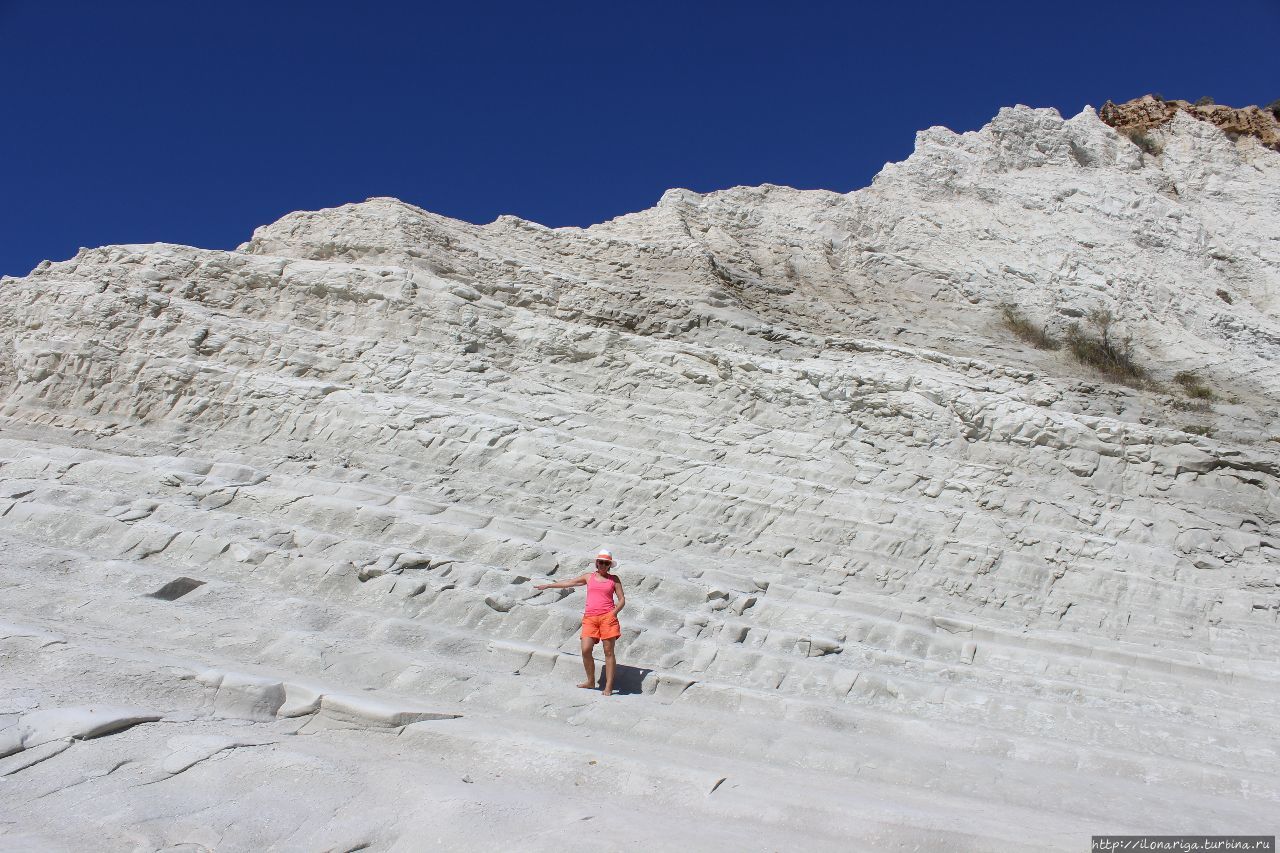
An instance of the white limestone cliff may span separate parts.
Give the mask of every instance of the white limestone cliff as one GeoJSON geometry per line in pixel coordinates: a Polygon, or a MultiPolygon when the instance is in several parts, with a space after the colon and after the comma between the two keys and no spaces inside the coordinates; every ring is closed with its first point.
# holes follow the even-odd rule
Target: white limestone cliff
{"type": "Polygon", "coordinates": [[[1275,832],[1280,652],[1280,153],[1178,112],[1148,153],[1096,117],[1012,107],[978,132],[922,131],[913,154],[852,194],[769,187],[667,192],[654,208],[585,229],[551,229],[509,216],[475,227],[388,198],[283,217],[232,253],[161,244],[96,248],[0,283],[0,536],[1,543],[0,789],[12,837],[36,849],[201,845],[210,849],[602,849],[794,849],[1080,849],[1095,832],[1275,832]],[[625,585],[622,696],[576,690],[579,596],[531,589],[537,579],[574,577],[601,544],[613,547],[625,585]],[[1111,311],[1153,381],[1133,389],[1013,336],[999,318],[1008,303],[1056,334],[1097,308],[1111,311]],[[1209,404],[1187,400],[1173,376],[1189,370],[1215,393],[1209,404]]]}

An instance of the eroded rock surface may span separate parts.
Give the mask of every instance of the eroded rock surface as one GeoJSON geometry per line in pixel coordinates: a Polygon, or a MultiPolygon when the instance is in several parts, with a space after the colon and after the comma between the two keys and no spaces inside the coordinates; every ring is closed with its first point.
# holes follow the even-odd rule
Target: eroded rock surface
{"type": "Polygon", "coordinates": [[[389,199],[285,216],[232,253],[166,245],[100,247],[0,284],[0,655],[0,744],[25,746],[32,716],[69,708],[131,708],[144,715],[89,740],[70,733],[0,760],[8,834],[30,848],[399,849],[496,847],[527,850],[710,849],[1081,849],[1092,833],[1273,833],[1277,810],[1280,482],[1280,154],[1181,112],[1160,125],[1161,152],[1145,151],[1087,110],[1072,118],[1018,106],[977,132],[922,131],[912,156],[850,195],[767,186],[704,194],[672,189],[654,208],[586,229],[551,229],[510,217],[475,227],[389,199]],[[577,576],[600,545],[612,547],[628,592],[617,697],[577,689],[579,594],[531,589],[537,581],[577,576]],[[1006,302],[1055,334],[1105,308],[1154,378],[1143,390],[1113,384],[1059,352],[1029,349],[1000,323],[1006,302]],[[1213,393],[1193,401],[1173,379],[1189,371],[1213,393]]]}

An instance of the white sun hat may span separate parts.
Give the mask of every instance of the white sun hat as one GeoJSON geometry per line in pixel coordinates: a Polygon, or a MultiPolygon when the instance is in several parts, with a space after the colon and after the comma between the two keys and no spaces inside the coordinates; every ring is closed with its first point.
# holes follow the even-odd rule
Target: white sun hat
{"type": "Polygon", "coordinates": [[[607,560],[611,565],[615,563],[610,550],[602,548],[597,554],[595,558],[597,560],[607,560]]]}

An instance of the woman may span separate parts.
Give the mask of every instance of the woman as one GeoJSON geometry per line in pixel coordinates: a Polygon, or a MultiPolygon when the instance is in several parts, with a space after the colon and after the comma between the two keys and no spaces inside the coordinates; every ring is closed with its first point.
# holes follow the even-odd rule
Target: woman
{"type": "Polygon", "coordinates": [[[625,605],[625,597],[620,579],[610,572],[615,563],[609,550],[601,550],[596,556],[595,563],[596,571],[577,578],[556,583],[535,585],[535,590],[588,586],[581,635],[581,651],[586,678],[579,688],[591,688],[595,686],[595,665],[593,652],[596,640],[603,641],[605,660],[605,684],[603,695],[608,696],[612,694],[615,670],[614,645],[621,632],[617,615],[625,605]]]}

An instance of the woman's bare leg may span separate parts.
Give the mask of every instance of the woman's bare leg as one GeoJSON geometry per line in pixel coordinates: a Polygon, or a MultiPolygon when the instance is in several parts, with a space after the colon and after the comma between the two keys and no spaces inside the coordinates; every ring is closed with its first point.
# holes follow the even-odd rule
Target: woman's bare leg
{"type": "MultiPolygon", "coordinates": [[[[581,638],[581,649],[583,664],[586,676],[584,683],[577,685],[581,688],[591,688],[595,687],[595,667],[593,655],[593,651],[596,640],[585,636],[581,638]]],[[[609,643],[611,648],[611,641],[605,641],[609,643]]]]}
{"type": "Polygon", "coordinates": [[[615,656],[614,651],[615,639],[603,639],[603,643],[605,659],[605,686],[603,691],[603,695],[611,695],[613,688],[615,669],[615,656]]]}

